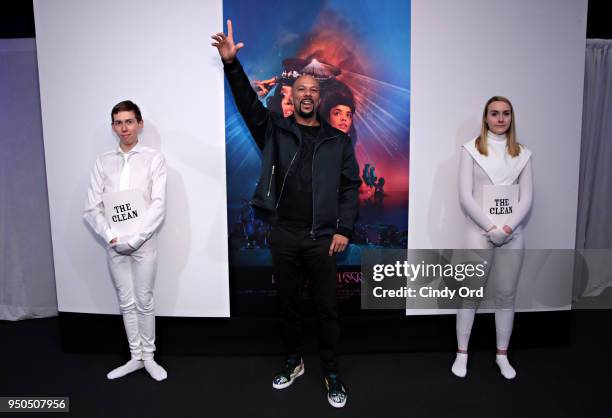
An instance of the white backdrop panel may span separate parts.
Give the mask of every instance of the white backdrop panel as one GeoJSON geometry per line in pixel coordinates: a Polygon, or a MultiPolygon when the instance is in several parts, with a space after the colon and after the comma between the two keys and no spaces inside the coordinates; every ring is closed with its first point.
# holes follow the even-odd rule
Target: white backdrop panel
{"type": "Polygon", "coordinates": [[[106,265],[104,248],[82,221],[82,211],[91,169],[97,154],[118,146],[110,126],[110,108],[120,100],[131,99],[141,106],[145,123],[141,139],[143,144],[163,150],[168,166],[168,195],[167,218],[159,236],[159,264],[156,286],[156,314],[172,316],[229,316],[223,76],[218,54],[209,45],[209,35],[222,29],[222,1],[176,1],[114,0],[102,2],[91,0],[34,0],[35,12],[44,139],[59,310],[65,312],[118,313],[117,302],[106,265]]]}
{"type": "MultiPolygon", "coordinates": [[[[478,135],[483,105],[490,96],[499,95],[508,97],[514,103],[519,140],[533,151],[534,201],[524,232],[527,249],[573,249],[575,240],[579,170],[587,0],[519,0],[510,2],[503,0],[466,0],[458,2],[443,0],[412,0],[411,73],[411,133],[410,158],[409,248],[465,248],[463,233],[467,222],[459,206],[457,178],[461,145],[478,135]]],[[[519,282],[517,305],[527,306],[530,300],[538,310],[550,310],[545,303],[552,288],[558,294],[553,274],[548,274],[550,283],[519,282]]],[[[406,314],[429,314],[442,312],[409,310],[406,314]]]]}
{"type": "Polygon", "coordinates": [[[527,248],[547,249],[574,248],[577,202],[587,6],[587,0],[519,0],[510,2],[503,0],[466,0],[458,2],[443,0],[412,0],[410,200],[409,205],[409,248],[462,248],[466,220],[459,207],[457,177],[461,145],[478,135],[482,109],[487,99],[494,95],[507,96],[515,107],[518,139],[533,151],[534,189],[534,204],[524,232],[527,248]]]}

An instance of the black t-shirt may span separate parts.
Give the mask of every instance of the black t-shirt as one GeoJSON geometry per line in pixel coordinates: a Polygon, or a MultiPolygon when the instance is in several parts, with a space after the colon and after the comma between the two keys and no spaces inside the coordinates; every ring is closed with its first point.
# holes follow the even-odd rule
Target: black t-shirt
{"type": "Polygon", "coordinates": [[[283,193],[278,210],[278,215],[281,222],[285,220],[305,226],[311,226],[313,219],[312,174],[312,165],[314,152],[321,126],[307,126],[298,124],[302,137],[302,141],[295,160],[287,176],[283,193]]]}

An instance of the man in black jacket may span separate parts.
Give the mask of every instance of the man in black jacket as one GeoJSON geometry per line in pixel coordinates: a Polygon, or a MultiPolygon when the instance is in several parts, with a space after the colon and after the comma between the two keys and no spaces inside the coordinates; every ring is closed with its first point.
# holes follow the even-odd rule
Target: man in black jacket
{"type": "Polygon", "coordinates": [[[262,171],[251,203],[258,214],[266,217],[273,226],[270,239],[275,275],[277,279],[282,319],[283,336],[287,351],[287,359],[283,370],[273,378],[273,387],[279,390],[289,386],[305,371],[301,354],[301,338],[302,318],[299,307],[305,272],[308,279],[319,325],[320,354],[329,403],[335,407],[344,407],[347,397],[346,389],[339,379],[336,358],[336,350],[340,333],[336,295],[336,269],[334,253],[341,252],[347,247],[358,211],[359,172],[350,138],[318,117],[317,111],[320,104],[320,89],[318,80],[309,75],[300,75],[293,84],[292,95],[294,115],[286,118],[265,108],[259,100],[236,57],[237,51],[245,45],[234,42],[231,20],[227,20],[228,34],[218,33],[211,36],[224,64],[224,70],[239,110],[262,153],[262,171]]]}

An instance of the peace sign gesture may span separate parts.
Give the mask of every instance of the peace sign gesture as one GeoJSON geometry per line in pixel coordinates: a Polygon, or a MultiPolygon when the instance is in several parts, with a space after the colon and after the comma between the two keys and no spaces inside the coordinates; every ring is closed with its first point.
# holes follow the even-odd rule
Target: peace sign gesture
{"type": "Polygon", "coordinates": [[[214,41],[211,45],[217,48],[223,62],[227,64],[233,62],[237,54],[238,50],[242,48],[245,45],[241,42],[234,44],[232,22],[228,18],[227,23],[227,35],[221,32],[211,36],[214,41]]]}

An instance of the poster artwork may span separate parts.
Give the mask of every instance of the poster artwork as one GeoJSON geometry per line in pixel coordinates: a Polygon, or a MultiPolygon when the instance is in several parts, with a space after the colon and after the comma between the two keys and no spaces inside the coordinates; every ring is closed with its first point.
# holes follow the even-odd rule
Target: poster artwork
{"type": "MultiPolygon", "coordinates": [[[[270,1],[224,0],[224,16],[232,20],[235,40],[246,44],[237,55],[263,105],[285,117],[293,117],[292,82],[303,73],[318,79],[321,89],[320,118],[350,136],[354,148],[362,183],[359,192],[359,215],[348,248],[336,257],[340,270],[359,278],[362,250],[370,248],[407,248],[408,211],[410,104],[410,1],[390,1],[384,2],[337,0],[316,0],[304,3],[270,1]]],[[[226,144],[230,278],[235,297],[248,298],[254,307],[262,297],[258,290],[273,286],[269,240],[270,226],[256,217],[249,203],[255,189],[261,166],[261,154],[236,107],[228,86],[225,90],[226,144]],[[249,280],[243,278],[247,271],[251,271],[249,280]]],[[[339,278],[340,299],[359,301],[359,283],[343,283],[339,278]]]]}

